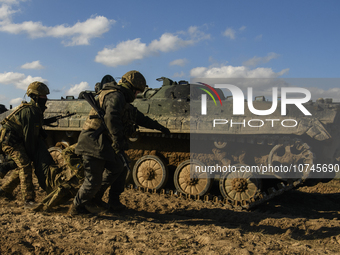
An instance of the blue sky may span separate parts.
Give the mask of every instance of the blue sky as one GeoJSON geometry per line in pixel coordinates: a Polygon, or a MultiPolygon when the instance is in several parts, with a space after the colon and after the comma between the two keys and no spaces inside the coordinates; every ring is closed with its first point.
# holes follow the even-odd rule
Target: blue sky
{"type": "MultiPolygon", "coordinates": [[[[78,95],[81,90],[90,89],[107,73],[118,79],[129,70],[139,70],[145,77],[150,88],[162,85],[154,79],[164,76],[177,80],[189,80],[196,77],[215,78],[227,77],[254,78],[339,78],[340,1],[277,1],[273,0],[261,1],[197,0],[193,1],[147,1],[84,1],[8,0],[0,0],[0,103],[8,107],[11,103],[14,107],[20,103],[30,82],[38,80],[48,83],[51,93],[48,98],[59,98],[66,95],[78,95]]],[[[309,86],[313,97],[331,97],[340,100],[340,88],[320,82],[309,86]]]]}

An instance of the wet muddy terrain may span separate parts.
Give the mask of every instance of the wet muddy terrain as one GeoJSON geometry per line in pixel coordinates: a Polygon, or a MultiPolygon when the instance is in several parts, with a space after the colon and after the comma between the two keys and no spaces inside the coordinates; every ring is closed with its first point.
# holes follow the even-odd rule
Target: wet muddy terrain
{"type": "MultiPolygon", "coordinates": [[[[0,198],[0,254],[340,254],[340,180],[330,181],[302,187],[287,192],[262,205],[247,211],[231,211],[221,206],[205,202],[191,201],[162,195],[143,193],[127,190],[121,195],[121,201],[128,207],[126,211],[115,214],[100,213],[87,217],[72,217],[66,214],[70,203],[56,208],[52,212],[40,213],[25,211],[17,189],[15,193],[18,200],[12,201],[0,198]]],[[[42,191],[37,189],[38,201],[44,195],[42,191]]]]}

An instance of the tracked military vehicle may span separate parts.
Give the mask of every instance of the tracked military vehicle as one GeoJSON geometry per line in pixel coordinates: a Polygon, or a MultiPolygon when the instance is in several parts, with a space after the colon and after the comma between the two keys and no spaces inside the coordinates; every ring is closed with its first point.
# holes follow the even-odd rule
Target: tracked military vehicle
{"type": "MultiPolygon", "coordinates": [[[[245,112],[243,116],[233,116],[233,103],[232,98],[225,98],[221,90],[215,89],[221,101],[221,107],[212,100],[207,100],[207,109],[214,109],[206,115],[202,115],[202,91],[206,91],[202,84],[191,85],[184,81],[177,83],[163,77],[163,86],[159,89],[150,89],[141,94],[134,104],[140,111],[159,122],[171,130],[171,138],[140,127],[140,136],[129,151],[129,156],[138,161],[134,164],[133,171],[134,183],[141,187],[151,189],[161,189],[164,185],[173,183],[179,195],[192,196],[199,198],[209,193],[214,183],[218,182],[220,193],[225,204],[230,206],[247,208],[260,203],[300,184],[309,177],[323,177],[327,172],[332,174],[340,170],[337,161],[340,149],[339,114],[340,105],[329,99],[320,99],[316,102],[309,102],[303,105],[313,116],[306,116],[294,105],[287,105],[287,116],[281,116],[280,107],[268,117],[258,116],[251,113],[245,104],[245,112]]],[[[273,104],[260,95],[253,103],[255,109],[269,109],[273,104]]],[[[211,191],[216,196],[216,189],[211,191]]],[[[214,197],[217,201],[221,199],[214,197]]]]}
{"type": "MultiPolygon", "coordinates": [[[[215,202],[224,204],[229,208],[249,208],[298,185],[313,174],[327,172],[332,168],[336,172],[338,158],[340,154],[339,110],[340,106],[329,99],[303,104],[313,115],[305,117],[295,105],[288,105],[287,115],[282,118],[279,107],[270,117],[257,116],[251,113],[246,106],[244,116],[232,116],[233,100],[226,98],[220,89],[216,89],[222,104],[218,108],[213,100],[207,100],[207,107],[217,114],[202,115],[202,96],[205,87],[201,84],[191,85],[185,81],[175,82],[162,76],[163,85],[156,89],[147,89],[137,97],[133,104],[140,111],[169,129],[172,133],[166,136],[158,131],[139,127],[138,135],[130,139],[130,148],[126,153],[131,161],[133,186],[145,191],[152,191],[199,199],[210,200],[212,195],[215,202]],[[221,124],[213,126],[217,115],[221,124]],[[270,166],[280,171],[268,171],[270,166]],[[249,169],[261,170],[263,171],[248,171],[249,169]],[[230,125],[233,120],[234,126],[230,125]]],[[[58,142],[70,145],[76,143],[80,132],[90,110],[90,106],[85,100],[69,97],[59,100],[48,100],[45,118],[72,113],[76,113],[68,118],[59,119],[54,125],[44,127],[48,135],[47,143],[51,148],[58,142]]],[[[256,109],[269,109],[272,103],[259,96],[253,104],[256,109]]]]}

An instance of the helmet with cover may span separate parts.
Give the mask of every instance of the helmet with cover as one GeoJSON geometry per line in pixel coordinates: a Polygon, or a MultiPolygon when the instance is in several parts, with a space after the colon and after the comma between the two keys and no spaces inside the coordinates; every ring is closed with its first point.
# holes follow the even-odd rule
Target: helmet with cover
{"type": "Polygon", "coordinates": [[[128,72],[122,76],[122,82],[127,82],[131,84],[135,90],[144,91],[144,90],[146,86],[146,81],[143,75],[139,72],[135,70],[133,70],[128,72]]]}
{"type": "Polygon", "coordinates": [[[32,95],[33,97],[40,96],[45,96],[49,94],[50,94],[49,88],[44,83],[37,81],[33,82],[32,82],[28,87],[26,94],[30,97],[32,98],[32,95]],[[33,96],[34,94],[35,96],[33,96]]]}
{"type": "Polygon", "coordinates": [[[100,92],[100,91],[102,88],[102,86],[100,82],[97,82],[95,85],[95,91],[96,93],[100,92]]]}

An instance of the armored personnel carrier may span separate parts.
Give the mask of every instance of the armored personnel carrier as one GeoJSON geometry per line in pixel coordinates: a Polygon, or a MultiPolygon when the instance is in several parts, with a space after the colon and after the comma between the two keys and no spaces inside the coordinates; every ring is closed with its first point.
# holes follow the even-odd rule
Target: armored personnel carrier
{"type": "MultiPolygon", "coordinates": [[[[214,109],[206,115],[202,114],[202,95],[208,93],[205,84],[190,84],[185,81],[176,82],[164,77],[158,80],[163,82],[162,87],[155,89],[147,88],[143,93],[139,94],[133,104],[140,111],[169,129],[172,133],[166,136],[158,131],[139,127],[138,135],[131,139],[130,149],[126,153],[131,161],[133,185],[144,191],[152,191],[190,198],[209,200],[213,197],[213,201],[224,204],[229,208],[249,208],[298,185],[312,175],[339,171],[338,158],[340,157],[339,104],[333,103],[331,99],[320,99],[316,102],[309,102],[303,105],[312,115],[307,117],[294,105],[287,105],[287,116],[281,116],[280,107],[270,116],[260,116],[252,114],[245,105],[244,116],[233,116],[233,98],[226,98],[221,89],[214,89],[220,101],[220,105],[211,97],[206,97],[206,109],[214,109]]],[[[45,118],[73,113],[70,117],[60,119],[51,126],[44,127],[48,135],[47,143],[51,148],[58,142],[69,145],[76,143],[80,132],[90,110],[90,106],[85,100],[68,97],[60,100],[48,100],[45,118]]],[[[269,109],[272,103],[259,96],[253,103],[255,109],[269,109]]]]}
{"type": "MultiPolygon", "coordinates": [[[[167,185],[174,184],[178,195],[193,196],[199,198],[208,193],[217,181],[222,198],[214,197],[216,201],[222,200],[226,204],[233,207],[249,208],[300,184],[309,177],[320,178],[331,172],[332,176],[340,170],[337,161],[340,151],[339,115],[340,104],[333,103],[331,99],[320,99],[316,102],[310,101],[303,106],[313,115],[306,116],[294,105],[287,105],[287,116],[281,116],[280,106],[269,116],[258,116],[250,112],[245,101],[245,112],[243,116],[233,116],[233,98],[225,98],[223,92],[219,89],[214,90],[220,101],[220,105],[214,100],[207,100],[207,109],[213,110],[202,116],[202,94],[209,93],[203,83],[192,85],[185,81],[175,82],[163,77],[163,86],[159,89],[148,89],[133,103],[141,112],[158,121],[171,130],[171,136],[167,137],[154,131],[140,128],[139,137],[128,152],[130,157],[136,161],[133,168],[133,176],[134,182],[137,186],[149,189],[160,189],[167,185]]],[[[255,109],[269,109],[273,104],[260,95],[253,103],[255,109]]],[[[216,188],[210,192],[216,195],[216,188]]]]}

